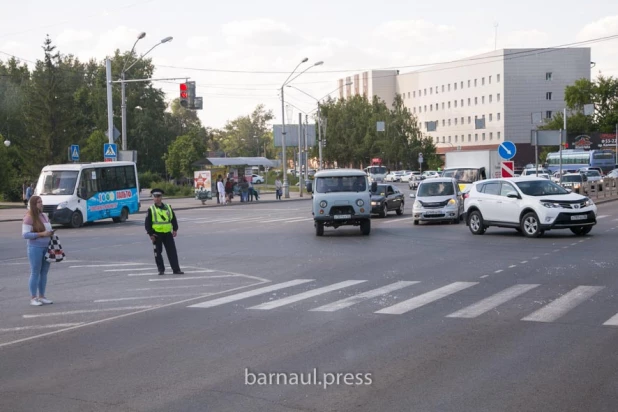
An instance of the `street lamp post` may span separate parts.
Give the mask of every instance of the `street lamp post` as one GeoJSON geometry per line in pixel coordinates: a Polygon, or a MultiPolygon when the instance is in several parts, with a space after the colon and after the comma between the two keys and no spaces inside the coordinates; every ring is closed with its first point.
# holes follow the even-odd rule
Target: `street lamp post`
{"type": "Polygon", "coordinates": [[[170,36],[163,39],[152,47],[137,59],[128,67],[126,67],[129,59],[132,55],[138,41],[142,39],[147,35],[144,31],[138,35],[129,55],[125,61],[122,69],[120,78],[121,82],[121,104],[122,126],[122,150],[127,150],[127,135],[126,92],[125,74],[137,63],[141,60],[156,47],[164,43],[170,42],[174,38],[170,36]]]}
{"type": "Polygon", "coordinates": [[[306,69],[290,80],[300,65],[308,61],[308,57],[304,57],[301,61],[294,69],[287,78],[282,85],[280,89],[281,93],[282,128],[282,164],[284,178],[283,185],[283,192],[285,198],[289,198],[289,182],[287,176],[286,147],[286,137],[285,114],[284,87],[289,83],[294,80],[312,67],[317,66],[323,64],[322,60],[318,62],[306,69]]]}

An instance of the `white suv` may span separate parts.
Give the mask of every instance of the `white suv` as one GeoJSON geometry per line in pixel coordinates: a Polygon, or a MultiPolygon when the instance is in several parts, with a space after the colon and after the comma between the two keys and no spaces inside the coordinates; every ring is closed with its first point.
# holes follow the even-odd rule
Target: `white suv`
{"type": "Polygon", "coordinates": [[[540,237],[546,230],[557,229],[570,229],[575,235],[583,235],[588,234],[596,223],[597,208],[589,198],[573,193],[546,179],[533,177],[522,177],[510,179],[491,179],[477,182],[473,185],[465,202],[466,223],[473,234],[481,235],[491,226],[514,228],[528,237],[540,237]]]}

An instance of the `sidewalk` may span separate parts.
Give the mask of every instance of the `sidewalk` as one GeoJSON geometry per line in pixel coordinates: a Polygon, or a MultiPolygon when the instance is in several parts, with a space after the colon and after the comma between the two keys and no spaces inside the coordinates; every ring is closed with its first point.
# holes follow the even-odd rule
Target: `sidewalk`
{"type": "MultiPolygon", "coordinates": [[[[300,197],[298,192],[290,192],[290,198],[284,198],[277,200],[274,192],[260,194],[260,200],[251,202],[240,202],[240,196],[235,196],[231,204],[225,205],[219,205],[214,197],[203,205],[201,201],[191,197],[179,197],[177,198],[164,196],[163,201],[170,204],[174,210],[180,210],[210,208],[247,207],[254,205],[278,203],[307,200],[311,200],[311,195],[303,192],[303,197],[300,197]]],[[[22,202],[0,202],[0,222],[21,221],[26,213],[26,209],[22,202]]],[[[143,190],[140,197],[141,207],[138,214],[146,213],[153,200],[148,193],[150,190],[143,190]]]]}

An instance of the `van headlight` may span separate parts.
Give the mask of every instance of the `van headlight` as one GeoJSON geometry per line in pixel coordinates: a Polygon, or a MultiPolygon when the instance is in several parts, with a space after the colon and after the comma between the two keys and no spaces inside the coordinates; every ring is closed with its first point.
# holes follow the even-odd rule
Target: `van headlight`
{"type": "Polygon", "coordinates": [[[364,205],[364,201],[362,199],[358,199],[356,202],[357,206],[362,207],[364,205]]]}
{"type": "Polygon", "coordinates": [[[449,206],[453,206],[457,204],[455,203],[457,203],[455,199],[451,198],[451,200],[450,198],[447,204],[449,206]]]}
{"type": "Polygon", "coordinates": [[[320,207],[322,208],[326,208],[327,206],[327,202],[324,200],[322,200],[319,204],[320,207]]]}
{"type": "Polygon", "coordinates": [[[416,200],[413,205],[413,208],[416,209],[422,208],[421,207],[421,205],[419,201],[417,200],[416,200]]]}
{"type": "Polygon", "coordinates": [[[63,209],[68,207],[68,202],[67,201],[60,203],[57,207],[57,209],[63,209]]]}

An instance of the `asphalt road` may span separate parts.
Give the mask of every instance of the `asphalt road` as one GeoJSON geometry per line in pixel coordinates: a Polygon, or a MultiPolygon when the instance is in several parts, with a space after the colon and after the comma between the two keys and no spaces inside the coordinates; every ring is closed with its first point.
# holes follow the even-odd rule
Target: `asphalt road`
{"type": "Polygon", "coordinates": [[[574,237],[570,231],[547,232],[541,239],[527,239],[512,230],[490,228],[484,236],[472,236],[465,225],[425,224],[413,227],[408,199],[404,215],[373,219],[371,236],[361,236],[358,228],[326,229],[324,237],[315,237],[308,201],[181,211],[177,244],[184,276],[157,276],[151,247],[143,229],[143,215],[124,224],[102,222],[79,229],[58,230],[68,261],[51,265],[47,294],[55,304],[30,308],[27,288],[28,268],[19,222],[0,222],[0,411],[466,411],[615,411],[618,404],[618,319],[617,280],[618,202],[599,205],[599,222],[588,237],[574,237]]]}

